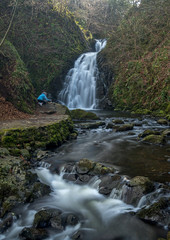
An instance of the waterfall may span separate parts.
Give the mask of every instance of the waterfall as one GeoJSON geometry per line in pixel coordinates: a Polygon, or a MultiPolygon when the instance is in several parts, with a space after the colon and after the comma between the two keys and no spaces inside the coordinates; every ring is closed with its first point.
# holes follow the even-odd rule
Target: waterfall
{"type": "Polygon", "coordinates": [[[79,58],[75,61],[74,68],[70,69],[66,77],[63,90],[59,93],[59,101],[67,106],[68,108],[73,109],[77,108],[84,109],[95,109],[96,105],[96,79],[98,71],[96,62],[97,58],[97,54],[106,46],[106,40],[96,40],[95,49],[97,51],[82,54],[79,58]]]}

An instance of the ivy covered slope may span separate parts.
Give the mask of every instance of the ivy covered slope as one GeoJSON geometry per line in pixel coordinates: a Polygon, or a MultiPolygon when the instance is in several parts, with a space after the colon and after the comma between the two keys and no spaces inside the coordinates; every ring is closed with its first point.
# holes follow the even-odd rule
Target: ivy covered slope
{"type": "Polygon", "coordinates": [[[18,53],[13,44],[6,40],[5,40],[2,51],[0,48],[0,70],[1,68],[0,77],[0,98],[6,99],[8,101],[12,102],[13,104],[16,108],[22,110],[20,111],[31,113],[34,108],[35,104],[34,90],[30,80],[29,75],[24,63],[18,53]]]}
{"type": "Polygon", "coordinates": [[[156,112],[157,114],[170,115],[170,104],[169,106],[170,98],[170,84],[168,64],[168,58],[169,46],[168,33],[169,27],[168,23],[169,11],[169,0],[143,0],[140,6],[131,8],[115,32],[111,35],[107,45],[102,54],[106,60],[105,64],[114,72],[114,77],[112,85],[110,89],[110,97],[115,108],[120,109],[128,109],[140,113],[145,113],[156,112]]]}
{"type": "MultiPolygon", "coordinates": [[[[0,84],[4,87],[7,81],[10,82],[8,89],[2,92],[8,92],[7,100],[12,101],[19,109],[23,110],[17,101],[13,101],[14,96],[13,96],[12,91],[14,91],[17,96],[22,95],[21,102],[30,97],[30,101],[33,102],[34,88],[36,96],[43,90],[50,91],[54,98],[62,86],[62,83],[65,75],[72,65],[75,59],[83,52],[87,49],[87,42],[82,32],[76,23],[73,16],[67,9],[53,6],[48,0],[41,0],[34,1],[22,0],[18,0],[18,4],[12,26],[7,36],[7,41],[0,50],[0,57],[1,63],[0,67],[3,68],[0,84]],[[17,86],[21,81],[24,88],[21,87],[21,85],[17,86]],[[15,74],[15,79],[10,77],[15,74]],[[15,86],[15,92],[11,85],[15,86]]],[[[11,18],[14,1],[10,0],[0,1],[0,9],[3,9],[0,13],[0,39],[2,39],[9,24],[11,18]]]]}

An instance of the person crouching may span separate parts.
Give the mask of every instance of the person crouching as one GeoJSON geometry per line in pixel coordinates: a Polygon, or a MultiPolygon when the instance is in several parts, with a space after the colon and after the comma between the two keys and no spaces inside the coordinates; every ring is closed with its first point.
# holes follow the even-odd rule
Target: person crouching
{"type": "Polygon", "coordinates": [[[42,105],[47,103],[48,102],[52,102],[50,101],[52,100],[47,98],[47,94],[48,93],[44,92],[36,99],[38,100],[38,104],[42,106],[42,105]]]}

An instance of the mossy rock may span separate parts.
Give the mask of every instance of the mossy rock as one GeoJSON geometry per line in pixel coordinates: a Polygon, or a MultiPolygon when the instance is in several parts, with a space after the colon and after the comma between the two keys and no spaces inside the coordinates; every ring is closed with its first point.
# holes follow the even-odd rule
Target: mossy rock
{"type": "Polygon", "coordinates": [[[17,156],[21,155],[21,149],[31,148],[31,152],[39,148],[44,148],[57,147],[59,146],[68,139],[70,135],[73,131],[73,123],[71,120],[71,118],[66,116],[63,120],[55,122],[48,122],[38,125],[40,126],[28,127],[18,128],[14,129],[2,130],[0,132],[1,139],[0,137],[0,146],[7,147],[5,148],[10,148],[10,153],[15,156],[17,156]]]}
{"type": "Polygon", "coordinates": [[[120,126],[115,129],[116,132],[120,132],[119,131],[121,132],[124,131],[133,130],[133,124],[125,124],[121,126],[120,126]]]}
{"type": "Polygon", "coordinates": [[[95,129],[101,127],[99,126],[104,126],[105,124],[105,122],[100,122],[96,121],[98,122],[88,123],[84,123],[80,124],[81,129],[95,129]]]}
{"type": "Polygon", "coordinates": [[[81,120],[99,120],[100,118],[94,113],[85,111],[85,110],[80,109],[76,109],[71,111],[70,110],[71,117],[72,119],[81,120]]]}
{"type": "Polygon", "coordinates": [[[158,122],[156,123],[163,125],[168,125],[168,121],[165,119],[160,119],[156,121],[158,122]]]}
{"type": "Polygon", "coordinates": [[[164,135],[155,135],[151,134],[153,135],[149,135],[145,137],[141,140],[142,142],[147,143],[153,144],[164,145],[166,143],[166,139],[164,135]]]}
{"type": "Polygon", "coordinates": [[[142,187],[143,191],[143,193],[148,193],[153,191],[154,190],[154,186],[152,182],[150,181],[148,177],[141,176],[137,176],[133,178],[129,181],[128,185],[131,187],[135,187],[138,186],[142,187]]]}
{"type": "Polygon", "coordinates": [[[115,124],[124,124],[124,121],[120,119],[114,119],[112,122],[115,124]]]}
{"type": "Polygon", "coordinates": [[[87,173],[94,168],[95,164],[93,161],[86,159],[81,159],[77,164],[77,165],[76,169],[79,174],[85,174],[87,173]]]}
{"type": "Polygon", "coordinates": [[[149,220],[161,223],[161,224],[168,225],[169,223],[169,218],[167,210],[168,206],[169,199],[163,198],[162,197],[159,201],[154,203],[150,206],[142,209],[138,211],[137,216],[143,219],[149,220]]]}
{"type": "Polygon", "coordinates": [[[19,235],[20,239],[26,240],[24,239],[30,240],[34,240],[47,239],[49,235],[46,229],[42,229],[41,227],[41,229],[31,228],[25,227],[25,229],[24,227],[19,235]]]}
{"type": "Polygon", "coordinates": [[[115,172],[114,168],[108,167],[100,163],[96,163],[96,164],[93,170],[89,172],[91,173],[89,174],[96,175],[104,175],[110,173],[114,173],[115,172]]]}
{"type": "Polygon", "coordinates": [[[149,135],[160,135],[161,133],[162,132],[153,130],[149,129],[146,129],[143,133],[139,134],[139,136],[137,137],[143,138],[149,135]]]}

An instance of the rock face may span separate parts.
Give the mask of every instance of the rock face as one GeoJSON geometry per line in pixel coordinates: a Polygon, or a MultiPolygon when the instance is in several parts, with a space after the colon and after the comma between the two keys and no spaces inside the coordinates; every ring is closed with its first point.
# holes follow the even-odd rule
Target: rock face
{"type": "Polygon", "coordinates": [[[111,84],[112,82],[113,84],[113,69],[109,68],[108,64],[106,64],[107,60],[106,62],[105,55],[100,53],[99,53],[97,57],[97,63],[99,71],[96,84],[96,97],[98,100],[98,107],[105,108],[113,108],[112,104],[110,100],[109,92],[109,88],[111,84]]]}

